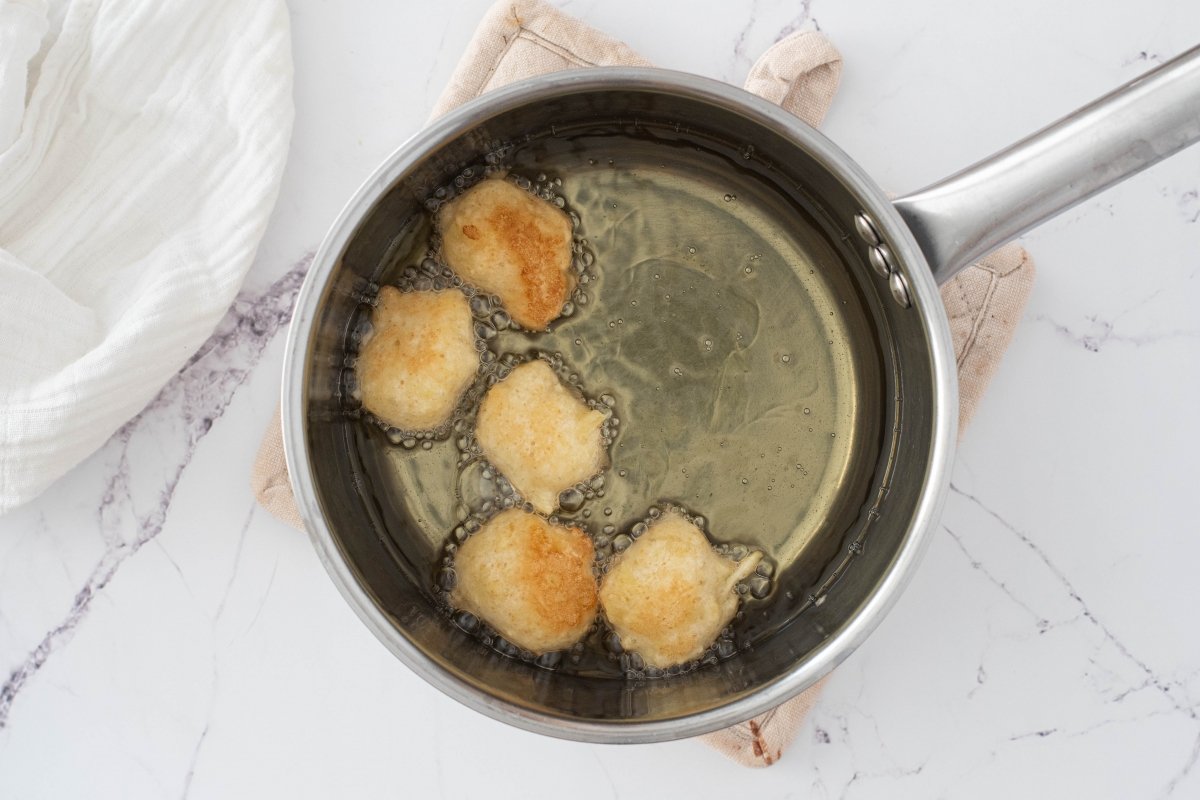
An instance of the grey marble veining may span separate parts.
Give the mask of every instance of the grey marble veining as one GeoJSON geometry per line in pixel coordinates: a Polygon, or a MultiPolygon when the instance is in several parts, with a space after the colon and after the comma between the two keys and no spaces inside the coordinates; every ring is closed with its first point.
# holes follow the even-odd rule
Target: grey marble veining
{"type": "Polygon", "coordinates": [[[125,563],[162,531],[177,485],[197,448],[260,359],[267,344],[286,325],[310,259],[306,258],[292,267],[264,293],[252,296],[241,293],[214,333],[141,413],[121,427],[100,453],[110,468],[97,508],[98,529],[105,543],[104,552],[75,596],[64,618],[46,633],[24,660],[17,664],[0,687],[0,728],[4,727],[20,692],[57,650],[68,645],[77,627],[85,621],[96,595],[101,593],[125,563]]]}

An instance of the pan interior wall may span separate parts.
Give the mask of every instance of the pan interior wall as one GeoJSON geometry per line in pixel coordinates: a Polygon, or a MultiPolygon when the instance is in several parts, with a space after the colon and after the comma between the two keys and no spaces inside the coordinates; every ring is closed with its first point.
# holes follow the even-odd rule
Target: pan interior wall
{"type": "MultiPolygon", "coordinates": [[[[481,691],[542,713],[580,719],[661,719],[715,707],[775,680],[823,642],[852,614],[887,563],[900,535],[881,530],[844,579],[848,596],[813,607],[812,594],[860,536],[894,452],[898,390],[888,309],[838,221],[851,219],[855,202],[807,178],[823,175],[820,165],[799,160],[782,167],[787,140],[698,133],[671,122],[672,108],[650,113],[655,105],[685,104],[681,98],[643,97],[645,114],[612,116],[602,95],[579,124],[538,125],[539,117],[563,120],[579,110],[544,105],[523,125],[503,117],[481,123],[396,183],[364,219],[323,299],[310,392],[310,442],[323,504],[341,552],[375,602],[424,656],[481,691]],[[469,511],[474,475],[460,471],[453,439],[410,450],[390,442],[381,430],[344,416],[339,397],[348,335],[364,311],[357,303],[372,282],[387,283],[425,257],[434,232],[423,202],[467,167],[480,168],[498,145],[510,145],[503,162],[515,177],[555,179],[595,262],[588,270],[587,300],[541,335],[505,330],[488,343],[491,351],[526,356],[557,353],[590,396],[611,395],[620,421],[603,495],[564,517],[603,537],[605,525],[624,533],[654,505],[673,502],[705,517],[711,537],[765,549],[775,571],[769,596],[748,599],[734,627],[739,654],[691,674],[671,679],[629,682],[596,641],[587,643],[589,656],[550,671],[505,657],[457,629],[433,601],[434,574],[448,535],[469,511]]],[[[697,119],[697,112],[681,106],[673,111],[697,119]]]]}

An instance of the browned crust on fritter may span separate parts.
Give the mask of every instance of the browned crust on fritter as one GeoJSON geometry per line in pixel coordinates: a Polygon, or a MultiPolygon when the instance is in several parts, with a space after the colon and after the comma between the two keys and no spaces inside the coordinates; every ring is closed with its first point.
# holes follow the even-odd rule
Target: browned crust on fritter
{"type": "Polygon", "coordinates": [[[589,538],[579,528],[559,529],[559,534],[545,522],[531,515],[524,523],[529,542],[529,557],[522,562],[520,578],[515,585],[528,589],[530,600],[546,627],[560,634],[573,630],[595,616],[597,607],[596,582],[591,570],[594,551],[589,538]]]}
{"type": "MultiPolygon", "coordinates": [[[[494,209],[487,220],[504,246],[517,261],[520,272],[525,302],[524,315],[529,327],[540,329],[545,327],[561,313],[563,300],[568,290],[566,278],[556,263],[560,260],[562,239],[544,232],[536,225],[530,224],[527,210],[508,204],[501,204],[494,209]]],[[[467,229],[472,226],[464,226],[463,233],[472,239],[467,229]]],[[[529,202],[539,202],[532,197],[529,202]]]]}

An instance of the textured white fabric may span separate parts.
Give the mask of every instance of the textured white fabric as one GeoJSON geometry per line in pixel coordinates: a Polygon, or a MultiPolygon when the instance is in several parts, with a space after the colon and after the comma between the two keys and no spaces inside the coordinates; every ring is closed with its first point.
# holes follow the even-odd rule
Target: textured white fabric
{"type": "Polygon", "coordinates": [[[0,0],[0,513],[30,499],[97,448],[154,396],[211,332],[234,297],[257,249],[278,191],[292,126],[292,69],[287,11],[281,0],[0,0]]]}

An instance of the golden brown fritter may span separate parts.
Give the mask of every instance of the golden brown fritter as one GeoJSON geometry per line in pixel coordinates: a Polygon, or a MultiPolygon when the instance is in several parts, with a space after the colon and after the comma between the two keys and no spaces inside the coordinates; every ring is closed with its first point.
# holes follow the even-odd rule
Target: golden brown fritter
{"type": "Polygon", "coordinates": [[[558,316],[575,287],[576,277],[571,267],[572,249],[572,225],[566,213],[501,178],[490,178],[482,181],[446,205],[438,214],[443,259],[464,281],[499,297],[512,319],[523,328],[534,331],[544,330],[558,316]]]}
{"type": "Polygon", "coordinates": [[[603,576],[599,596],[605,614],[626,650],[638,653],[646,664],[661,668],[693,660],[703,654],[734,616],[740,600],[734,587],[754,571],[763,554],[755,551],[737,563],[716,553],[703,532],[677,511],[667,511],[624,552],[617,556],[612,568],[603,576]]]}
{"type": "Polygon", "coordinates": [[[456,585],[450,596],[452,605],[482,618],[507,640],[537,654],[568,648],[584,636],[596,618],[597,598],[593,543],[580,529],[555,526],[540,516],[511,508],[492,518],[462,544],[455,557],[456,585]]]}
{"type": "Polygon", "coordinates": [[[356,369],[364,407],[384,422],[406,431],[435,429],[449,420],[460,398],[472,382],[479,366],[468,299],[457,290],[402,293],[392,286],[381,288],[371,319],[372,330],[360,351],[356,369]]]}
{"type": "Polygon", "coordinates": [[[507,378],[490,388],[481,403],[476,420],[476,437],[485,457],[503,474],[518,492],[540,512],[549,513],[558,506],[558,497],[561,492],[596,475],[608,466],[608,456],[600,430],[605,418],[602,412],[591,409],[573,392],[560,381],[550,366],[540,359],[518,365],[507,378]]]}

